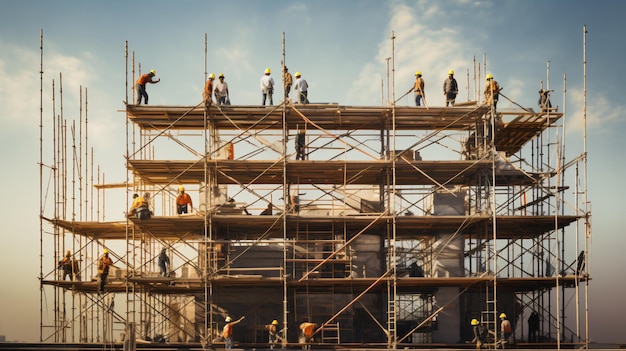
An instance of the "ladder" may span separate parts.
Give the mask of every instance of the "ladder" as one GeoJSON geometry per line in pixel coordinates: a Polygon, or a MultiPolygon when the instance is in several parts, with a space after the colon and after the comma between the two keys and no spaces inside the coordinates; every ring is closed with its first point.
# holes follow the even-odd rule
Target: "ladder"
{"type": "Polygon", "coordinates": [[[324,326],[321,331],[321,343],[327,343],[340,344],[340,333],[339,322],[334,323],[329,323],[324,326]]]}

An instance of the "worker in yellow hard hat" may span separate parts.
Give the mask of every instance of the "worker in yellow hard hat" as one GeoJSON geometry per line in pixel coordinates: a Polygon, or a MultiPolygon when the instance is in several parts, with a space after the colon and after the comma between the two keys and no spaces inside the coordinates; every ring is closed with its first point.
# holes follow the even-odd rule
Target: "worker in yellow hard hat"
{"type": "Polygon", "coordinates": [[[271,72],[271,68],[266,68],[265,71],[264,76],[261,78],[260,83],[262,95],[262,105],[265,106],[266,100],[267,102],[269,97],[269,106],[273,105],[273,99],[274,81],[272,77],[270,76],[271,72]]]}
{"type": "Polygon", "coordinates": [[[228,86],[227,82],[225,82],[225,77],[223,73],[219,73],[218,80],[214,85],[214,94],[218,105],[230,105],[229,93],[228,86]]]}
{"type": "Polygon", "coordinates": [[[177,211],[178,215],[185,213],[185,214],[191,211],[193,211],[193,207],[192,200],[189,194],[185,192],[185,188],[181,185],[178,189],[178,195],[176,199],[177,211]]]}
{"type": "Polygon", "coordinates": [[[500,336],[501,336],[499,341],[503,349],[504,349],[507,343],[511,344],[515,343],[512,337],[513,328],[505,313],[501,313],[499,316],[500,320],[501,320],[500,325],[500,336]]]}
{"type": "Polygon", "coordinates": [[[476,344],[476,349],[481,349],[482,345],[484,342],[488,333],[488,332],[478,319],[472,319],[470,324],[471,324],[473,331],[474,338],[471,342],[476,344]]]}
{"type": "Polygon", "coordinates": [[[411,92],[412,90],[414,93],[416,106],[421,106],[422,104],[422,100],[425,99],[425,83],[422,77],[422,72],[420,71],[416,71],[415,74],[415,81],[413,85],[409,90],[407,94],[411,92]]]}
{"type": "Polygon", "coordinates": [[[456,80],[454,77],[454,71],[449,69],[448,74],[448,78],[444,81],[443,86],[443,93],[446,98],[446,106],[453,106],[455,102],[456,97],[458,93],[458,85],[456,80]]]}
{"type": "Polygon", "coordinates": [[[212,102],[212,97],[214,89],[214,85],[215,75],[214,73],[210,73],[206,82],[205,85],[203,92],[203,101],[205,101],[205,105],[209,106],[212,102]]]}
{"type": "Polygon", "coordinates": [[[265,325],[265,328],[268,332],[270,350],[271,349],[275,348],[274,347],[280,340],[281,339],[279,335],[278,328],[279,323],[278,320],[274,319],[270,324],[265,325]]]}
{"type": "Polygon", "coordinates": [[[484,103],[487,105],[492,106],[494,110],[494,115],[496,112],[496,108],[499,98],[499,92],[503,89],[499,85],[494,79],[492,74],[487,74],[486,78],[486,82],[484,92],[484,103]]]}
{"type": "Polygon", "coordinates": [[[296,81],[294,85],[294,90],[299,92],[298,93],[298,100],[300,104],[307,104],[309,103],[308,96],[308,85],[307,81],[303,78],[301,77],[301,73],[296,71],[295,75],[296,81]]]}
{"type": "Polygon", "coordinates": [[[150,72],[142,75],[137,79],[136,83],[137,95],[138,93],[137,100],[137,105],[141,105],[142,96],[144,99],[144,103],[148,105],[148,95],[146,91],[146,84],[148,83],[155,84],[160,82],[160,78],[156,80],[151,79],[156,75],[156,70],[151,70],[150,72]]]}
{"type": "Polygon", "coordinates": [[[109,251],[105,248],[103,251],[103,255],[99,258],[97,267],[98,271],[99,278],[100,280],[98,293],[103,293],[106,283],[109,272],[109,267],[114,266],[112,261],[109,255],[109,251]]]}

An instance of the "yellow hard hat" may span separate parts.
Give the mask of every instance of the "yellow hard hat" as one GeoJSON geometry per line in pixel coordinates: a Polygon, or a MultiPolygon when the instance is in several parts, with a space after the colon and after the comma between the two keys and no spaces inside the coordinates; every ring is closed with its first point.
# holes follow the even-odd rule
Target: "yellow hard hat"
{"type": "Polygon", "coordinates": [[[301,75],[301,73],[300,72],[296,72],[295,75],[295,77],[300,77],[301,75]]]}
{"type": "Polygon", "coordinates": [[[209,76],[209,79],[215,79],[215,76],[212,72],[209,76]]]}
{"type": "Polygon", "coordinates": [[[220,73],[219,76],[219,78],[224,78],[224,74],[222,73],[220,73]]]}
{"type": "Polygon", "coordinates": [[[225,319],[225,322],[231,322],[232,320],[233,319],[229,316],[228,315],[225,319]]]}
{"type": "Polygon", "coordinates": [[[449,70],[448,74],[450,75],[454,75],[454,70],[449,70]]]}
{"type": "Polygon", "coordinates": [[[108,249],[105,248],[103,251],[104,254],[107,254],[109,252],[108,249]]]}
{"type": "Polygon", "coordinates": [[[270,68],[266,68],[265,71],[266,74],[271,74],[271,72],[270,68]]]}
{"type": "Polygon", "coordinates": [[[417,76],[421,76],[422,75],[421,71],[418,71],[414,74],[417,76]]]}
{"type": "Polygon", "coordinates": [[[273,320],[271,324],[273,325],[277,325],[280,323],[276,320],[273,320]]]}
{"type": "Polygon", "coordinates": [[[472,319],[471,321],[471,325],[474,326],[479,324],[479,321],[476,319],[472,319]]]}
{"type": "Polygon", "coordinates": [[[150,73],[155,76],[156,76],[156,71],[155,70],[151,70],[150,73]]]}
{"type": "Polygon", "coordinates": [[[493,79],[493,78],[492,74],[487,74],[486,76],[486,80],[493,79]]]}
{"type": "Polygon", "coordinates": [[[180,192],[184,192],[185,190],[185,189],[182,185],[178,187],[178,191],[180,192]]]}
{"type": "Polygon", "coordinates": [[[507,317],[505,313],[501,313],[499,317],[500,319],[504,319],[507,318],[507,317]]]}

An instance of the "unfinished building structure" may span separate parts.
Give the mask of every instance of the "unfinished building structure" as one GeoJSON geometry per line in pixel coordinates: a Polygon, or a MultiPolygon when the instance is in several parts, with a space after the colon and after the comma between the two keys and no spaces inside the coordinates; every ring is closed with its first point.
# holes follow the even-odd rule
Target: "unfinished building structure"
{"type": "Polygon", "coordinates": [[[537,343],[586,343],[587,243],[591,235],[582,178],[586,157],[565,161],[561,113],[557,108],[500,110],[474,102],[449,107],[347,106],[332,104],[294,104],[288,100],[270,107],[229,105],[165,106],[126,105],[128,181],[121,185],[129,202],[133,193],[151,193],[152,218],[143,221],[133,217],[105,220],[99,215],[75,215],[104,207],[107,192],[119,186],[98,178],[91,187],[72,166],[82,162],[65,160],[67,137],[61,120],[54,145],[54,214],[42,213],[42,233],[53,233],[42,241],[42,309],[53,308],[53,313],[42,313],[41,341],[117,343],[129,339],[218,347],[225,317],[246,317],[235,329],[234,340],[243,347],[267,346],[266,324],[278,319],[281,347],[300,342],[298,326],[306,321],[318,324],[311,344],[324,348],[358,346],[393,348],[427,344],[452,347],[472,339],[470,321],[477,318],[494,331],[501,312],[512,321],[518,343],[528,339],[527,319],[533,311],[541,315],[537,343]],[[106,247],[115,261],[102,294],[98,293],[97,261],[106,247]],[[175,200],[182,185],[195,201],[190,214],[177,214],[175,200]],[[164,248],[170,260],[171,273],[160,274],[156,257],[164,248]],[[74,177],[98,194],[76,200],[74,177]],[[66,250],[75,262],[63,272],[61,261],[66,250]],[[303,146],[304,159],[295,160],[297,147],[303,146]]]}

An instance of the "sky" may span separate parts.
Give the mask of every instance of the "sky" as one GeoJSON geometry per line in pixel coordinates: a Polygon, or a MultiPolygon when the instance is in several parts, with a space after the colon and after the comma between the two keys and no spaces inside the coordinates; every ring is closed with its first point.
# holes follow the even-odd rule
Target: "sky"
{"type": "MultiPolygon", "coordinates": [[[[88,98],[89,142],[94,151],[94,162],[105,171],[108,182],[124,182],[125,125],[123,100],[127,100],[125,43],[143,72],[154,69],[162,82],[147,87],[151,105],[198,105],[206,73],[224,73],[229,84],[232,104],[260,104],[259,80],[267,66],[278,80],[281,65],[283,36],[285,32],[286,63],[292,73],[300,71],[309,84],[309,99],[313,102],[335,102],[345,105],[381,105],[387,79],[387,58],[392,56],[393,89],[396,100],[411,86],[416,70],[422,71],[429,106],[442,106],[441,86],[449,68],[456,71],[461,89],[460,100],[468,99],[466,73],[486,57],[487,69],[504,89],[503,94],[523,106],[536,107],[540,81],[554,89],[552,103],[566,111],[569,159],[583,153],[583,28],[586,24],[586,67],[588,187],[593,216],[590,300],[590,336],[596,342],[626,342],[621,326],[626,306],[620,302],[626,283],[620,268],[626,265],[626,256],[620,251],[626,244],[623,228],[623,200],[614,194],[626,175],[622,152],[626,149],[623,86],[618,79],[626,52],[624,40],[626,1],[546,0],[420,0],[212,1],[165,1],[3,0],[0,15],[0,152],[5,199],[0,216],[4,231],[0,237],[0,335],[6,335],[8,340],[37,341],[39,336],[39,195],[40,115],[44,115],[44,139],[49,137],[54,82],[57,91],[56,114],[60,111],[59,86],[63,86],[62,113],[67,120],[79,120],[81,93],[88,98]],[[43,75],[40,75],[40,34],[43,29],[43,75]],[[205,32],[208,50],[205,68],[205,32]],[[40,95],[43,99],[43,109],[40,113],[40,95]]],[[[403,97],[397,104],[412,105],[411,97],[403,97]]],[[[499,108],[514,108],[510,102],[500,101],[499,108]]]]}

